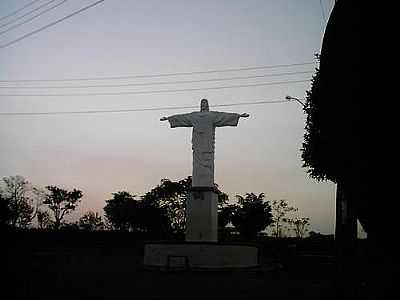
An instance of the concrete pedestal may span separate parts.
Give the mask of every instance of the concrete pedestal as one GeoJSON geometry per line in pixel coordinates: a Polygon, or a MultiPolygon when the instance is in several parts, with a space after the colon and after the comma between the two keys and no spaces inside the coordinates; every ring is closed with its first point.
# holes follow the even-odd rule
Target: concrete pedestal
{"type": "Polygon", "coordinates": [[[191,190],[186,209],[186,231],[185,238],[187,242],[217,242],[218,238],[218,217],[217,213],[218,211],[217,207],[218,197],[213,188],[209,187],[193,187],[191,190]]]}
{"type": "Polygon", "coordinates": [[[144,266],[155,269],[175,269],[182,268],[194,270],[199,269],[209,269],[220,270],[227,269],[250,268],[258,266],[258,247],[247,245],[208,243],[156,243],[149,243],[145,245],[144,266]]]}
{"type": "Polygon", "coordinates": [[[217,208],[218,196],[213,187],[192,187],[186,207],[186,242],[179,243],[175,242],[155,242],[146,244],[144,250],[144,266],[153,269],[177,269],[181,268],[188,269],[212,269],[216,270],[221,269],[227,269],[250,268],[258,266],[258,247],[242,244],[227,244],[217,243],[218,239],[217,208]]]}

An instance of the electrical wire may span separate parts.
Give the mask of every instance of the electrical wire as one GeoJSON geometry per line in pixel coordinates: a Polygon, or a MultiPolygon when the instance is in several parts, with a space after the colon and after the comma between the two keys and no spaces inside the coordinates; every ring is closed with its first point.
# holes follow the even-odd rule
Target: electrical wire
{"type": "Polygon", "coordinates": [[[0,21],[5,19],[16,14],[26,8],[30,6],[39,1],[41,0],[34,0],[20,8],[5,16],[1,17],[0,16],[0,21]]]}
{"type": "Polygon", "coordinates": [[[15,22],[31,14],[40,9],[49,5],[55,1],[58,1],[56,0],[51,0],[47,2],[32,10],[16,18],[11,20],[6,23],[0,25],[0,28],[2,28],[15,22]]]}
{"type": "Polygon", "coordinates": [[[171,93],[191,91],[214,90],[236,88],[241,88],[263,86],[286,84],[309,82],[312,80],[310,79],[305,80],[295,80],[289,81],[271,82],[252,84],[233,85],[229,86],[209,87],[196,88],[178,89],[159,90],[141,91],[114,92],[104,93],[100,92],[94,93],[80,93],[58,94],[0,94],[0,97],[62,97],[68,97],[91,96],[116,96],[123,95],[146,94],[171,93]]]}
{"type": "MultiPolygon", "coordinates": [[[[69,0],[63,0],[62,2],[58,3],[39,13],[24,21],[14,25],[5,30],[0,32],[0,35],[4,34],[27,23],[40,16],[54,9],[68,1],[69,0]]],[[[49,1],[52,2],[54,1],[49,1]]]]}
{"type": "Polygon", "coordinates": [[[26,38],[42,31],[57,24],[82,12],[99,4],[105,0],[100,0],[98,1],[93,3],[66,16],[62,18],[48,24],[38,29],[28,33],[20,37],[5,44],[0,45],[0,48],[5,48],[22,40],[26,38]]]}
{"type": "MultiPolygon", "coordinates": [[[[111,113],[122,113],[135,112],[158,111],[172,110],[189,109],[195,109],[199,107],[198,105],[194,106],[176,106],[164,107],[142,108],[127,109],[109,110],[95,110],[73,111],[64,111],[42,112],[0,112],[0,116],[24,116],[47,115],[57,115],[88,114],[111,113]]],[[[218,104],[210,105],[210,107],[223,107],[238,106],[253,105],[272,104],[292,102],[294,101],[286,99],[284,100],[268,100],[248,102],[240,102],[232,103],[218,104]]]]}
{"type": "Polygon", "coordinates": [[[162,77],[177,76],[194,75],[201,74],[220,73],[227,72],[248,71],[266,69],[271,69],[280,68],[301,66],[308,65],[314,65],[316,62],[300,62],[302,63],[283,64],[271,65],[257,66],[237,68],[216,69],[212,70],[199,71],[183,72],[169,73],[165,73],[138,75],[117,76],[105,77],[89,77],[75,78],[53,79],[32,79],[10,80],[0,80],[0,82],[52,82],[75,81],[80,81],[103,80],[115,80],[122,79],[143,78],[162,77]]]}
{"type": "Polygon", "coordinates": [[[119,84],[99,85],[90,85],[68,86],[1,86],[0,84],[0,89],[70,89],[93,88],[111,88],[120,87],[143,86],[159,85],[174,84],[185,84],[189,83],[210,82],[222,81],[237,80],[250,79],[270,77],[291,75],[304,74],[311,74],[315,71],[302,71],[300,72],[289,72],[272,74],[268,74],[248,76],[232,77],[226,78],[204,79],[192,80],[170,81],[155,82],[139,83],[119,84]]]}

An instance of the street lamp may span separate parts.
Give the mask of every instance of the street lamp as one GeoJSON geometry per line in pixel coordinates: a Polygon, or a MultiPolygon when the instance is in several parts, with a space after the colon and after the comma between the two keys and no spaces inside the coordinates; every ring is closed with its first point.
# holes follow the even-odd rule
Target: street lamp
{"type": "Polygon", "coordinates": [[[287,100],[288,100],[292,101],[295,100],[299,103],[304,107],[305,107],[305,104],[299,99],[288,95],[284,98],[287,100]]]}

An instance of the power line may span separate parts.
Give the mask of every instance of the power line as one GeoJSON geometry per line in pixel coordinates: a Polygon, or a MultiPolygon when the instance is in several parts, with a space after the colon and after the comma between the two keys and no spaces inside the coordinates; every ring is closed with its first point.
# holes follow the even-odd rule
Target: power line
{"type": "Polygon", "coordinates": [[[69,97],[90,96],[116,96],[123,95],[146,94],[167,93],[182,92],[191,91],[214,90],[235,88],[239,88],[252,87],[273,85],[288,84],[306,82],[312,81],[309,79],[305,80],[298,80],[288,81],[272,82],[252,84],[234,85],[230,86],[210,87],[197,88],[177,89],[162,90],[144,91],[119,92],[103,93],[80,93],[58,94],[0,94],[0,96],[5,97],[52,97],[50,96],[59,97],[66,97],[71,96],[69,97]]]}
{"type": "MultiPolygon", "coordinates": [[[[0,32],[0,35],[4,34],[27,23],[40,16],[54,9],[63,4],[69,0],[63,0],[63,1],[39,13],[24,21],[14,25],[5,30],[0,32]]],[[[54,1],[55,0],[49,2],[49,3],[54,1]]],[[[0,27],[2,27],[1,25],[0,27]]]]}
{"type": "MultiPolygon", "coordinates": [[[[42,112],[0,112],[0,116],[23,116],[46,115],[60,115],[83,114],[87,114],[110,113],[120,113],[135,112],[158,111],[172,110],[189,109],[194,109],[198,108],[198,105],[194,106],[176,106],[164,107],[142,108],[129,109],[109,110],[96,110],[74,111],[64,111],[42,112]]],[[[210,105],[210,107],[224,107],[235,106],[254,105],[271,104],[291,102],[293,101],[287,99],[285,100],[268,100],[249,102],[240,102],[234,103],[218,104],[210,105]]]]}
{"type": "Polygon", "coordinates": [[[41,0],[34,0],[13,12],[8,14],[9,15],[4,16],[0,18],[0,21],[16,14],[26,8],[30,6],[39,1],[41,0]]]}
{"type": "Polygon", "coordinates": [[[99,4],[105,0],[100,0],[96,2],[70,14],[62,18],[48,24],[38,29],[24,35],[18,38],[0,46],[0,48],[5,48],[11,45],[28,37],[46,29],[59,23],[67,19],[84,11],[99,4]]]}
{"type": "Polygon", "coordinates": [[[0,25],[0,28],[2,28],[15,22],[33,13],[38,10],[39,10],[44,7],[47,6],[53,2],[58,0],[51,0],[47,2],[28,12],[16,18],[11,20],[6,23],[0,25]]]}
{"type": "Polygon", "coordinates": [[[270,69],[290,67],[300,66],[307,65],[314,65],[316,62],[304,62],[300,63],[284,64],[271,65],[257,66],[237,68],[216,69],[212,70],[198,71],[184,72],[151,74],[139,75],[116,76],[106,77],[93,77],[75,78],[53,79],[33,79],[11,80],[0,80],[0,82],[51,82],[74,81],[80,81],[103,80],[116,80],[121,79],[144,78],[162,77],[177,76],[192,75],[201,74],[220,73],[227,72],[248,71],[266,69],[270,69]]]}
{"type": "Polygon", "coordinates": [[[0,84],[0,89],[67,89],[74,88],[72,89],[91,88],[109,88],[120,87],[143,86],[159,85],[174,84],[185,84],[190,83],[211,82],[222,81],[237,80],[250,79],[270,77],[303,74],[310,74],[315,72],[313,71],[302,71],[300,72],[289,72],[272,74],[268,74],[248,76],[231,77],[225,78],[204,79],[192,80],[170,81],[155,82],[139,83],[121,84],[99,85],[90,85],[68,86],[1,86],[0,84]]]}

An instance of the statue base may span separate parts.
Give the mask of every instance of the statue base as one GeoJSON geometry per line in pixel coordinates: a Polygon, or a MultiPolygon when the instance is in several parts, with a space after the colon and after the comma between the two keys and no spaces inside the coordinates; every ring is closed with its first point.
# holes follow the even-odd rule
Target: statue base
{"type": "Polygon", "coordinates": [[[188,242],[218,242],[218,210],[217,206],[218,202],[218,196],[214,187],[191,187],[190,193],[186,208],[186,229],[185,240],[188,242]]]}
{"type": "Polygon", "coordinates": [[[246,244],[236,244],[218,243],[218,211],[217,207],[218,199],[218,195],[214,187],[197,187],[191,187],[189,198],[186,207],[186,229],[185,242],[150,242],[145,244],[144,251],[144,265],[147,269],[154,270],[171,270],[184,269],[197,270],[206,269],[210,270],[245,269],[258,267],[258,248],[252,245],[246,244]]]}
{"type": "Polygon", "coordinates": [[[245,244],[227,244],[213,243],[163,242],[146,243],[144,250],[144,267],[151,270],[204,270],[202,269],[210,270],[245,269],[254,268],[258,267],[258,248],[254,246],[245,244]]]}

